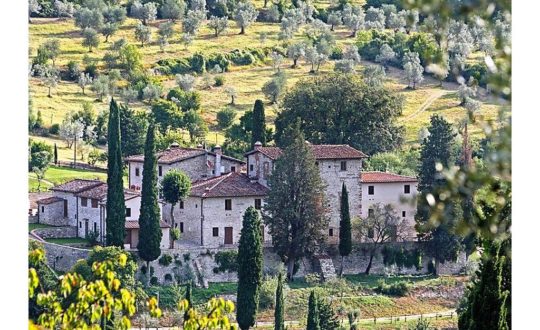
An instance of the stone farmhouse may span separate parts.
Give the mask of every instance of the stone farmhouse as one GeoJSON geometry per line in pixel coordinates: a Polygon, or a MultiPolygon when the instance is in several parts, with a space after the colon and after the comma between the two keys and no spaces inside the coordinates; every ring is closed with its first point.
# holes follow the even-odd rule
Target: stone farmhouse
{"type": "MultiPolygon", "coordinates": [[[[39,223],[60,226],[77,227],[77,237],[86,237],[92,232],[98,233],[97,239],[100,243],[105,241],[106,231],[106,208],[107,184],[99,180],[92,180],[77,179],[52,187],[53,196],[37,201],[38,209],[37,215],[39,223]]],[[[124,194],[126,209],[126,222],[125,226],[126,232],[125,247],[129,249],[135,248],[138,242],[138,234],[139,226],[138,221],[140,209],[141,197],[140,192],[126,189],[124,194]]],[[[162,236],[161,247],[169,248],[169,225],[161,220],[162,236]]]]}
{"type": "MultiPolygon", "coordinates": [[[[158,153],[158,178],[162,178],[170,169],[181,169],[192,179],[191,195],[173,207],[173,212],[171,217],[171,205],[166,203],[160,204],[162,217],[161,225],[163,232],[162,247],[170,247],[169,234],[170,228],[177,228],[181,231],[180,245],[211,247],[231,246],[238,244],[244,211],[251,205],[260,210],[264,207],[264,200],[269,191],[268,178],[274,168],[274,162],[283,154],[279,147],[264,147],[257,142],[253,149],[245,154],[246,162],[224,155],[218,145],[211,152],[202,148],[186,148],[173,144],[166,150],[158,153]]],[[[362,163],[367,157],[364,153],[347,145],[317,145],[309,144],[310,148],[315,157],[322,179],[326,185],[326,196],[328,201],[330,222],[326,235],[328,243],[338,243],[340,203],[342,184],[346,185],[349,195],[351,218],[365,218],[368,214],[375,203],[392,204],[410,227],[409,239],[416,237],[414,229],[415,198],[417,190],[417,179],[390,173],[362,171],[362,163]],[[412,202],[405,202],[402,197],[412,197],[412,202]]],[[[99,233],[99,240],[103,242],[105,235],[106,183],[96,180],[75,180],[52,188],[54,196],[38,201],[38,212],[39,222],[59,226],[76,226],[78,237],[84,237],[93,230],[99,233]]],[[[143,154],[127,157],[130,189],[125,189],[126,211],[126,248],[135,248],[138,241],[138,221],[141,197],[143,154]]],[[[271,236],[263,225],[263,238],[265,245],[271,245],[271,236]]]]}
{"type": "Polygon", "coordinates": [[[407,230],[405,240],[414,240],[416,237],[416,231],[414,230],[416,209],[416,201],[418,180],[414,177],[400,175],[386,172],[368,171],[361,172],[362,196],[362,205],[360,217],[365,219],[373,210],[373,206],[379,203],[383,205],[391,204],[400,217],[405,221],[407,230]]]}

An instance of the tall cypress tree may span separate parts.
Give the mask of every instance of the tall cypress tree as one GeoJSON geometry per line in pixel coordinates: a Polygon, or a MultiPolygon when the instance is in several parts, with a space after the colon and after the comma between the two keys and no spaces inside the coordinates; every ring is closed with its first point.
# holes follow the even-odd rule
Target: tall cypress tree
{"type": "Polygon", "coordinates": [[[123,172],[121,148],[121,139],[120,128],[119,109],[116,101],[112,99],[110,105],[108,128],[108,157],[107,180],[108,189],[107,192],[106,217],[106,244],[116,246],[123,248],[125,231],[125,217],[126,213],[123,186],[123,172]]]}
{"type": "Polygon", "coordinates": [[[252,121],[253,119],[252,128],[252,133],[251,146],[253,149],[255,142],[260,141],[264,147],[267,142],[266,135],[265,114],[265,110],[263,101],[258,99],[255,102],[253,110],[252,121]]]}
{"type": "Polygon", "coordinates": [[[240,329],[246,330],[255,324],[259,298],[259,290],[262,280],[262,271],[263,255],[261,239],[261,220],[258,211],[251,205],[244,213],[240,239],[238,250],[238,280],[237,303],[237,319],[240,329]]]}
{"type": "Polygon", "coordinates": [[[429,130],[430,135],[422,142],[421,159],[421,163],[419,169],[419,182],[418,189],[420,193],[417,205],[417,211],[415,218],[417,225],[417,229],[422,240],[426,241],[427,252],[436,260],[435,272],[437,272],[439,263],[456,259],[461,249],[461,240],[458,235],[453,234],[454,224],[462,215],[461,208],[457,200],[447,204],[447,210],[444,211],[454,220],[434,228],[429,222],[431,215],[431,211],[426,199],[427,195],[434,192],[437,188],[444,183],[444,180],[437,171],[436,167],[439,163],[446,168],[452,164],[452,145],[456,134],[452,131],[452,125],[441,116],[437,115],[432,115],[429,130]]]}
{"type": "Polygon", "coordinates": [[[54,162],[56,166],[58,163],[58,152],[56,142],[54,145],[54,162]]]}
{"type": "Polygon", "coordinates": [[[160,212],[158,204],[158,194],[157,173],[156,169],[157,165],[157,161],[155,143],[155,126],[152,120],[148,128],[145,147],[144,156],[142,191],[139,221],[139,241],[137,247],[140,257],[147,262],[147,269],[149,269],[149,262],[155,260],[161,255],[160,245],[162,234],[160,226],[160,212]]]}
{"type": "Polygon", "coordinates": [[[316,295],[314,291],[312,290],[309,297],[308,308],[308,312],[307,325],[306,330],[321,330],[320,323],[318,305],[318,300],[316,295]]]}
{"type": "Polygon", "coordinates": [[[343,270],[343,266],[344,258],[350,254],[352,250],[352,238],[351,221],[349,209],[348,192],[345,183],[343,183],[342,188],[341,200],[340,211],[340,221],[339,244],[339,250],[341,257],[341,265],[339,274],[342,276],[343,270]]]}
{"type": "Polygon", "coordinates": [[[280,272],[278,276],[278,283],[276,291],[276,299],[274,315],[274,330],[285,330],[284,319],[284,307],[283,284],[283,274],[280,272]]]}

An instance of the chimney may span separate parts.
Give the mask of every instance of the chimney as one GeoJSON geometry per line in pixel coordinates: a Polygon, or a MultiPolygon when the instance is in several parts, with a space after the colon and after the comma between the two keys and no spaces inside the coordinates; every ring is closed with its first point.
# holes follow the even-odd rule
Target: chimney
{"type": "Polygon", "coordinates": [[[215,154],[215,166],[214,173],[216,177],[221,175],[222,169],[221,163],[221,159],[222,151],[220,145],[216,145],[213,150],[213,151],[215,154]]]}
{"type": "Polygon", "coordinates": [[[256,141],[258,142],[255,142],[254,147],[255,150],[259,150],[262,146],[262,143],[260,141],[256,141]]]}

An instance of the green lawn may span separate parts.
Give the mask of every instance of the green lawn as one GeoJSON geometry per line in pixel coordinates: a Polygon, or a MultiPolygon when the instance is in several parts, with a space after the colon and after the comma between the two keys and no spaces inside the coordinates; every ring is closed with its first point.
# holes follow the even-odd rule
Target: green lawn
{"type": "Polygon", "coordinates": [[[48,238],[50,239],[45,239],[45,241],[52,243],[67,245],[82,245],[89,246],[89,242],[87,239],[81,238],[48,238]]]}
{"type": "Polygon", "coordinates": [[[44,228],[51,228],[54,227],[46,224],[33,223],[29,223],[29,232],[35,229],[44,228]]]}
{"type": "MultiPolygon", "coordinates": [[[[45,177],[41,184],[41,191],[45,191],[55,185],[61,184],[74,179],[96,179],[106,181],[107,177],[107,173],[103,171],[88,170],[82,169],[76,169],[68,167],[50,166],[46,172],[45,177]]],[[[29,191],[33,192],[37,191],[38,182],[34,173],[29,172],[29,191]]],[[[124,186],[127,187],[128,183],[127,174],[124,177],[124,186]]]]}

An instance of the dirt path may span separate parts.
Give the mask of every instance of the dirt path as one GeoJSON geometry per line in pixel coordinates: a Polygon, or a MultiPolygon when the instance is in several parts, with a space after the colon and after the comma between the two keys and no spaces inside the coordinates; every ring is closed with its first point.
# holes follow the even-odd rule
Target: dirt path
{"type": "Polygon", "coordinates": [[[443,96],[449,93],[451,93],[451,91],[445,90],[436,90],[435,92],[430,95],[415,112],[409,115],[403,119],[403,121],[407,121],[415,117],[422,112],[429,108],[434,101],[443,96]]]}

